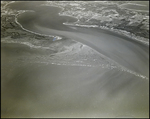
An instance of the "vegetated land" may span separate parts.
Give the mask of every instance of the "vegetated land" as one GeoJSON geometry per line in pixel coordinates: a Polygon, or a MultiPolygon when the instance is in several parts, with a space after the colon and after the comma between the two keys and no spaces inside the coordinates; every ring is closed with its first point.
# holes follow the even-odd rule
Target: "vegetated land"
{"type": "Polygon", "coordinates": [[[116,4],[108,4],[100,2],[77,2],[65,2],[65,3],[58,1],[53,2],[53,1],[48,4],[53,5],[55,5],[61,7],[65,8],[64,9],[60,14],[73,16],[79,19],[78,23],[82,25],[95,25],[102,26],[115,29],[122,30],[126,31],[141,37],[148,38],[149,38],[149,12],[129,10],[127,9],[123,9],[116,4]]]}
{"type": "Polygon", "coordinates": [[[1,14],[2,12],[1,19],[1,38],[8,37],[8,36],[14,39],[19,38],[25,38],[25,37],[37,39],[46,39],[44,40],[52,39],[52,37],[44,36],[36,34],[31,33],[24,30],[15,22],[15,14],[16,14],[18,13],[12,14],[14,13],[9,13],[9,9],[8,8],[4,8],[4,4],[5,6],[8,2],[7,1],[3,1],[3,3],[1,5],[2,8],[1,11],[2,9],[1,14]]]}
{"type": "MultiPolygon", "coordinates": [[[[107,5],[109,4],[96,3],[92,2],[88,2],[88,4],[85,2],[80,2],[80,4],[77,2],[73,2],[78,4],[76,5],[69,1],[64,3],[59,1],[54,1],[56,2],[49,2],[53,5],[59,6],[60,7],[64,7],[64,9],[61,13],[61,14],[66,15],[70,15],[75,17],[79,19],[78,23],[82,25],[82,24],[87,25],[95,25],[102,26],[112,29],[110,28],[121,30],[123,30],[144,38],[149,39],[149,12],[138,12],[126,10],[120,8],[115,4],[107,5]]],[[[30,38],[44,39],[48,39],[51,37],[42,36],[30,33],[23,30],[21,28],[15,21],[15,14],[11,14],[15,11],[12,12],[10,9],[3,7],[8,3],[7,1],[3,1],[1,5],[2,9],[1,14],[2,12],[1,19],[1,38],[4,37],[11,36],[11,38],[19,38],[23,37],[30,36],[30,38]]]]}

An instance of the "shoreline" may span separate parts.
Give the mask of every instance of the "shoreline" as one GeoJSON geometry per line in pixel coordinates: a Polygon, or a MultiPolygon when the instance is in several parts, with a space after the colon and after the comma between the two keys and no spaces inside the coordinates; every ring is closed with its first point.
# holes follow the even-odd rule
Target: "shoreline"
{"type": "MultiPolygon", "coordinates": [[[[99,26],[99,27],[95,25],[94,26],[92,25],[85,25],[75,24],[74,26],[74,23],[68,25],[68,23],[63,23],[63,24],[68,26],[71,27],[69,26],[78,27],[84,28],[82,27],[87,28],[85,27],[89,28],[93,28],[93,27],[97,28],[101,30],[103,30],[110,33],[107,34],[112,34],[116,35],[120,37],[125,37],[133,40],[143,44],[149,46],[149,41],[140,40],[140,38],[136,38],[140,36],[136,36],[133,34],[129,35],[125,34],[122,32],[120,31],[122,30],[116,29],[112,29],[106,28],[102,26],[99,26]]],[[[51,35],[41,34],[37,32],[34,32],[23,27],[17,20],[17,16],[20,15],[21,15],[21,13],[15,16],[16,17],[15,22],[24,30],[31,33],[36,34],[43,36],[46,36],[55,37],[53,38],[58,37],[56,38],[61,39],[61,37],[59,36],[55,36],[51,35]]],[[[61,15],[59,16],[63,16],[65,15],[61,15]]],[[[70,17],[73,17],[71,16],[67,15],[70,17]]],[[[30,11],[25,11],[28,12],[30,11]]],[[[75,18],[74,16],[73,18],[75,18]]],[[[127,32],[126,30],[125,32],[127,32]]],[[[143,38],[142,36],[141,38],[143,38]]],[[[146,40],[148,40],[147,38],[146,40]]]]}
{"type": "MultiPolygon", "coordinates": [[[[149,39],[145,38],[143,39],[143,37],[137,36],[133,34],[130,34],[131,33],[129,32],[124,30],[114,29],[106,28],[108,27],[98,26],[85,25],[77,24],[73,24],[76,23],[78,20],[79,22],[79,19],[70,15],[63,15],[59,14],[64,10],[64,8],[59,6],[53,5],[47,5],[45,6],[50,6],[62,9],[58,14],[60,16],[65,16],[63,17],[67,16],[77,19],[77,21],[70,24],[66,23],[63,23],[63,24],[68,26],[69,24],[69,26],[78,27],[82,27],[87,28],[85,27],[91,28],[95,27],[96,28],[100,28],[98,29],[103,30],[107,32],[110,32],[110,34],[114,34],[120,37],[123,36],[121,37],[125,37],[141,43],[146,45],[149,46],[149,42],[149,39]],[[124,33],[123,33],[124,31],[130,33],[128,34],[124,33]],[[142,38],[143,40],[139,40],[142,38]],[[148,40],[148,41],[143,41],[146,40],[148,40]]],[[[23,13],[25,12],[33,12],[32,10],[18,10],[21,11],[20,13],[16,14],[15,15],[15,21],[22,29],[23,30],[24,30],[31,33],[38,35],[45,36],[47,36],[55,38],[55,37],[59,40],[62,38],[59,36],[53,36],[52,34],[50,35],[42,34],[35,32],[32,31],[25,28],[18,22],[17,17],[22,14],[22,12],[23,11],[24,11],[23,13]]],[[[40,6],[44,6],[46,5],[42,5],[40,6]]],[[[10,3],[9,3],[7,4],[12,4],[10,3]]]]}
{"type": "Polygon", "coordinates": [[[1,64],[2,62],[1,71],[1,90],[1,104],[2,102],[1,111],[1,118],[17,118],[40,117],[57,118],[62,117],[66,118],[71,117],[95,117],[99,118],[108,117],[114,118],[118,117],[143,118],[149,116],[149,74],[147,74],[147,57],[149,60],[148,53],[148,46],[142,43],[119,38],[118,36],[108,35],[102,30],[102,33],[99,33],[101,30],[97,30],[90,28],[75,27],[72,31],[66,31],[56,30],[40,26],[41,25],[36,24],[30,28],[40,33],[38,35],[22,29],[15,21],[15,16],[7,16],[3,16],[2,22],[1,49],[1,64]],[[119,66],[117,61],[124,61],[121,63],[136,66],[134,67],[130,67],[138,71],[138,73],[126,68],[119,66]],[[54,42],[53,37],[45,36],[41,36],[42,32],[55,35],[62,36],[62,39],[54,42]],[[114,58],[117,64],[112,61],[111,57],[114,58]],[[80,41],[86,44],[88,45],[81,44],[80,41]],[[91,43],[93,48],[89,47],[91,43]],[[100,50],[94,50],[95,47],[100,50]],[[107,60],[107,54],[110,58],[107,60]]]}
{"type": "MultiPolygon", "coordinates": [[[[93,34],[89,32],[89,29],[88,32],[87,31],[86,28],[85,27],[83,28],[79,26],[80,27],[75,27],[78,28],[79,31],[75,32],[78,33],[79,36],[80,34],[79,38],[81,40],[77,40],[75,39],[79,37],[78,36],[76,37],[75,35],[77,34],[75,34],[71,31],[72,32],[68,31],[70,32],[67,31],[69,29],[65,29],[67,30],[65,31],[51,29],[47,28],[43,28],[43,30],[39,27],[39,31],[38,33],[32,30],[32,31],[25,28],[21,25],[22,24],[18,22],[17,17],[19,15],[20,15],[19,13],[16,17],[15,15],[15,21],[22,29],[26,31],[34,34],[37,35],[50,36],[48,35],[46,34],[54,34],[53,35],[55,34],[54,38],[56,36],[62,36],[67,37],[77,42],[79,42],[91,47],[92,45],[92,47],[95,51],[94,47],[95,49],[95,44],[92,43],[92,41],[88,41],[88,42],[84,40],[86,38],[84,37],[82,38],[81,36],[82,34],[81,33],[84,33],[84,29],[85,30],[86,30],[85,33],[85,34],[83,34],[84,35],[87,33],[86,32],[89,33],[92,35],[93,35],[93,34]],[[43,31],[45,31],[48,33],[43,35],[44,32],[43,31]],[[73,37],[70,35],[68,34],[72,34],[73,36],[73,37]],[[41,33],[41,30],[42,31],[42,35],[41,33]]],[[[104,55],[106,52],[105,50],[101,51],[103,50],[101,48],[100,50],[97,48],[101,46],[102,47],[103,47],[108,44],[106,43],[103,44],[105,45],[101,45],[100,43],[100,46],[96,45],[96,51],[100,51],[104,52],[103,53],[99,52],[104,55]]],[[[104,32],[104,34],[107,34],[103,36],[106,36],[108,33],[108,31],[106,30],[104,31],[98,28],[91,28],[93,29],[97,32],[99,32],[95,30],[97,29],[101,31],[102,31],[102,36],[104,32]]],[[[132,44],[136,45],[135,44],[135,43],[138,44],[138,45],[143,47],[145,50],[144,45],[146,44],[140,44],[137,40],[136,42],[134,41],[135,42],[130,41],[128,38],[128,41],[132,42],[132,44]]],[[[117,38],[119,37],[113,34],[116,34],[113,32],[110,33],[113,33],[109,36],[116,38],[117,38]]],[[[119,38],[125,39],[124,40],[124,42],[127,42],[124,36],[121,35],[119,38]]],[[[106,58],[107,57],[111,59],[112,58],[108,57],[109,56],[111,55],[107,53],[107,54],[106,58]]],[[[98,42],[98,41],[97,37],[93,37],[91,38],[96,38],[96,40],[94,41],[98,42]]],[[[36,30],[37,30],[37,28],[35,25],[34,27],[36,27],[36,28],[32,28],[36,30]]],[[[114,59],[111,60],[115,61],[114,59]]],[[[126,68],[129,69],[130,71],[130,68],[126,68]]],[[[122,62],[121,59],[120,62],[122,62]]],[[[24,11],[27,12],[29,11],[24,11]]],[[[75,31],[77,30],[72,30],[75,31]]],[[[96,35],[94,32],[93,33],[96,35]]],[[[56,6],[55,8],[57,8],[56,6]]],[[[132,68],[131,70],[133,70],[132,68]]],[[[135,72],[137,72],[136,70],[135,72]]],[[[147,77],[146,79],[148,79],[147,77]]]]}

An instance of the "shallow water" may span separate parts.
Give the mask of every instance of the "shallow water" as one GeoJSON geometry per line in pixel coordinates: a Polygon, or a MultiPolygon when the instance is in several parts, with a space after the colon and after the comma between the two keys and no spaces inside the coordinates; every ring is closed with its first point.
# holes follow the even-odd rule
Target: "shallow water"
{"type": "MultiPolygon", "coordinates": [[[[148,67],[147,67],[149,59],[148,58],[148,46],[139,43],[131,39],[123,37],[116,37],[115,34],[109,34],[106,32],[100,32],[103,31],[95,28],[86,29],[81,27],[76,27],[75,26],[76,30],[70,28],[63,24],[68,18],[57,15],[58,14],[58,10],[54,10],[56,11],[56,15],[52,15],[55,13],[48,12],[54,7],[45,7],[41,6],[43,7],[38,7],[35,11],[34,15],[28,15],[28,12],[22,14],[18,16],[18,21],[22,26],[23,28],[36,32],[49,35],[50,34],[58,35],[61,36],[69,38],[87,45],[104,55],[113,60],[121,65],[125,66],[125,67],[143,75],[149,76],[148,75],[148,67]],[[41,11],[39,12],[36,11],[41,11]]],[[[53,8],[56,9],[56,7],[53,8]]]]}
{"type": "MultiPolygon", "coordinates": [[[[27,57],[28,57],[27,53],[30,52],[27,47],[23,46],[19,46],[14,44],[2,44],[2,68],[1,66],[2,74],[2,117],[118,117],[147,117],[148,113],[148,81],[135,76],[126,72],[121,71],[117,69],[110,69],[99,67],[66,66],[62,65],[43,64],[35,62],[31,62],[19,59],[18,57],[20,53],[27,57]],[[19,50],[21,50],[19,54],[19,50]],[[11,63],[9,59],[11,59],[11,63]]],[[[35,53],[31,54],[35,56],[35,53]]],[[[39,62],[42,59],[38,59],[39,62]]]]}
{"type": "Polygon", "coordinates": [[[21,9],[32,10],[36,12],[28,12],[20,14],[17,19],[22,27],[33,32],[49,35],[56,35],[66,39],[60,40],[49,45],[49,42],[44,43],[42,39],[38,41],[30,41],[27,39],[16,40],[9,38],[1,39],[4,41],[1,46],[2,68],[1,66],[2,76],[2,112],[2,117],[148,117],[149,113],[149,89],[149,78],[148,69],[149,51],[148,46],[128,38],[96,28],[90,28],[74,27],[74,29],[68,26],[61,24],[67,21],[74,22],[77,20],[69,17],[59,16],[58,12],[62,9],[54,7],[44,7],[46,6],[36,7],[40,4],[32,4],[29,2],[9,4],[11,8],[19,10],[21,9]],[[54,52],[50,51],[54,49],[54,45],[56,48],[63,47],[65,50],[54,52]],[[32,48],[33,44],[41,47],[32,48]],[[135,72],[139,75],[135,75],[130,71],[135,72]],[[28,46],[24,45],[26,40],[28,46]],[[140,75],[147,77],[143,79],[140,75]],[[69,42],[72,40],[77,42],[69,42]],[[30,42],[30,48],[28,47],[30,42]]]}

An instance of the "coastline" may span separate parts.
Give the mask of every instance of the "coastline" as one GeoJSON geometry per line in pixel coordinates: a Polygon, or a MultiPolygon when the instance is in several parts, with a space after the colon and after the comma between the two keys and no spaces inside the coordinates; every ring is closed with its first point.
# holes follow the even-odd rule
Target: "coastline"
{"type": "MultiPolygon", "coordinates": [[[[76,37],[77,36],[73,35],[72,32],[69,31],[69,32],[57,30],[49,29],[45,30],[47,28],[42,29],[44,30],[41,29],[40,28],[38,34],[37,32],[32,30],[33,31],[25,29],[17,20],[17,16],[15,16],[15,21],[23,30],[33,34],[38,35],[45,37],[51,37],[49,36],[57,38],[57,40],[61,39],[62,37],[66,37],[66,36],[70,38],[70,39],[75,41],[76,43],[76,37]],[[71,34],[74,36],[74,38],[70,35],[68,34],[71,34]],[[49,34],[45,35],[47,34],[43,34],[47,32],[49,34]],[[55,35],[56,36],[48,35],[51,34],[55,35]],[[42,30],[42,34],[40,33],[42,30]],[[50,32],[47,31],[51,30],[50,31],[50,32]],[[46,32],[43,32],[44,31],[46,32]],[[64,35],[65,34],[67,35],[64,35]]],[[[88,30],[89,29],[83,28],[79,26],[80,27],[77,27],[75,28],[79,30],[74,30],[72,31],[77,31],[78,35],[79,33],[81,37],[80,31],[82,34],[82,32],[84,33],[89,32],[91,34],[88,30]]],[[[88,46],[91,46],[95,48],[95,46],[88,41],[89,42],[84,41],[84,43],[82,39],[83,38],[78,38],[82,40],[80,41],[77,40],[77,41],[82,43],[85,44],[89,43],[88,44],[88,46]]],[[[96,29],[101,31],[103,33],[108,34],[108,32],[110,33],[109,34],[113,35],[113,38],[115,33],[111,32],[110,32],[106,30],[107,31],[104,31],[98,28],[92,28],[93,30],[96,29]]],[[[138,43],[138,41],[136,41],[135,40],[134,45],[135,43],[141,47],[142,46],[145,50],[146,52],[146,48],[147,46],[145,47],[143,43],[143,47],[142,44],[138,43]]],[[[120,36],[119,37],[127,40],[127,38],[123,36],[118,35],[120,36]]],[[[133,72],[133,74],[138,74],[139,72],[137,73],[131,70],[131,71],[128,72],[133,72]]],[[[33,29],[37,30],[37,26],[36,28],[33,29]]],[[[96,36],[98,34],[96,34],[93,32],[96,36]]],[[[103,45],[99,45],[102,47],[103,47],[103,45]]],[[[141,77],[143,77],[145,76],[142,76],[140,73],[141,77]]],[[[130,68],[126,68],[129,69],[130,71],[130,68]]],[[[98,32],[96,30],[94,31],[98,32]]],[[[131,39],[129,41],[131,42],[133,41],[130,41],[131,39]]],[[[98,51],[98,49],[95,50],[98,51]]],[[[148,77],[145,78],[148,79],[148,77]]],[[[105,50],[104,53],[106,52],[105,50]]],[[[107,57],[109,56],[108,54],[107,57]]]]}
{"type": "Polygon", "coordinates": [[[45,118],[73,117],[77,118],[83,117],[110,118],[108,117],[119,118],[126,117],[133,118],[147,118],[149,115],[149,78],[148,70],[147,59],[149,59],[148,51],[149,52],[148,46],[139,42],[127,40],[122,37],[121,41],[115,42],[118,37],[110,34],[106,37],[103,37],[105,32],[99,34],[99,30],[94,30],[98,28],[75,27],[72,31],[62,31],[48,28],[35,24],[34,28],[35,32],[25,29],[15,22],[15,18],[12,16],[6,15],[2,21],[1,48],[1,69],[2,73],[1,80],[1,97],[2,95],[1,101],[2,105],[1,108],[2,118],[16,118],[47,117],[45,118]],[[139,70],[144,72],[147,76],[141,74],[116,65],[113,61],[105,56],[107,52],[106,45],[111,52],[110,55],[115,54],[117,61],[121,59],[123,55],[135,62],[140,62],[141,65],[133,67],[133,69],[140,68],[139,70]],[[93,55],[90,55],[94,52],[88,47],[88,44],[92,39],[98,39],[96,41],[101,41],[96,44],[100,50],[93,55]],[[122,52],[123,48],[123,44],[127,46],[126,52],[122,52]],[[101,65],[97,64],[96,60],[100,60],[101,65]],[[40,33],[35,33],[38,27],[40,33]],[[54,36],[59,40],[53,41],[54,36]],[[85,42],[86,45],[81,44],[80,41],[85,42]],[[43,35],[45,31],[48,35],[43,35]],[[121,55],[116,55],[115,53],[123,54],[121,55]],[[78,55],[78,59],[73,57],[78,55]],[[87,62],[88,58],[92,62],[87,62]],[[70,59],[74,59],[72,63],[70,59]],[[87,39],[90,39],[87,44],[87,39]],[[92,29],[92,33],[89,29],[92,29]],[[102,51],[105,54],[101,54],[102,51]]]}
{"type": "MultiPolygon", "coordinates": [[[[111,29],[106,27],[100,26],[96,26],[96,25],[94,26],[88,25],[74,24],[79,21],[79,19],[73,16],[69,15],[63,15],[59,14],[64,10],[64,8],[59,6],[53,5],[49,5],[45,4],[43,5],[43,4],[40,6],[44,6],[47,5],[45,6],[50,6],[62,9],[58,14],[60,15],[58,16],[67,16],[77,19],[77,21],[73,23],[69,24],[71,23],[63,23],[66,25],[78,27],[83,27],[94,28],[92,27],[98,28],[107,32],[111,34],[115,33],[114,34],[116,35],[121,37],[121,36],[137,41],[143,44],[147,44],[145,45],[149,46],[149,39],[148,39],[138,36],[135,35],[130,33],[130,32],[123,30],[115,29],[111,29]]],[[[17,20],[17,16],[21,14],[22,12],[21,11],[25,11],[22,13],[26,12],[34,12],[30,10],[20,10],[20,12],[21,13],[15,14],[15,22],[24,30],[28,32],[43,36],[47,36],[44,34],[39,34],[37,33],[24,28],[22,26],[17,20]]],[[[48,35],[49,36],[54,38],[55,36],[58,40],[62,38],[58,36],[48,35]]],[[[11,5],[11,2],[6,5],[5,6],[9,5],[10,3],[11,5]]]]}

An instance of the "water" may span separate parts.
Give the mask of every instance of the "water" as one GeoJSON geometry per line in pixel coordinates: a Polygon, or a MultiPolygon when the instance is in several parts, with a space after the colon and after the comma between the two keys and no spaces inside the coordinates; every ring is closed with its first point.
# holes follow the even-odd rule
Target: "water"
{"type": "Polygon", "coordinates": [[[149,92],[148,90],[149,86],[148,81],[149,77],[148,70],[149,53],[148,46],[139,42],[123,36],[96,28],[86,28],[79,26],[68,27],[70,26],[63,24],[65,21],[74,22],[78,20],[68,16],[67,17],[57,15],[61,10],[60,8],[47,6],[39,6],[41,2],[34,3],[28,2],[16,2],[9,5],[12,9],[23,10],[33,10],[32,12],[27,11],[16,16],[16,22],[25,30],[29,32],[45,36],[50,36],[49,40],[29,38],[11,39],[13,38],[7,37],[2,39],[1,51],[2,55],[2,103],[2,117],[148,117],[149,112],[148,110],[149,106],[148,97],[149,92]],[[52,41],[56,36],[57,40],[52,41]]]}

